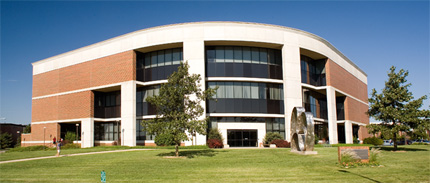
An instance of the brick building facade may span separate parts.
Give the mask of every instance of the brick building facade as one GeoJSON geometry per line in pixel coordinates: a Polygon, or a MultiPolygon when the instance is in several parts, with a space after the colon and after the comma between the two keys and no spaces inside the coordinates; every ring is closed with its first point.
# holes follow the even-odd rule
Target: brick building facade
{"type": "MultiPolygon", "coordinates": [[[[23,135],[26,140],[26,145],[39,145],[54,138],[63,138],[67,131],[78,133],[78,142],[84,147],[91,147],[95,145],[154,145],[153,136],[142,131],[139,122],[155,116],[151,106],[145,102],[145,98],[156,93],[160,84],[165,83],[168,75],[172,73],[181,61],[187,60],[190,65],[190,72],[202,75],[202,88],[220,86],[216,97],[219,102],[207,101],[205,117],[210,116],[209,128],[219,128],[226,142],[235,146],[253,146],[259,143],[266,132],[279,132],[289,141],[289,123],[293,106],[302,106],[314,114],[317,135],[322,139],[335,143],[352,143],[353,137],[362,139],[368,135],[364,127],[370,121],[364,112],[368,110],[367,97],[367,77],[365,73],[329,43],[318,36],[296,29],[272,25],[237,22],[199,22],[155,27],[134,32],[33,63],[32,133],[23,135]]],[[[196,144],[205,144],[206,136],[198,135],[193,142],[184,142],[185,145],[196,144]]]]}

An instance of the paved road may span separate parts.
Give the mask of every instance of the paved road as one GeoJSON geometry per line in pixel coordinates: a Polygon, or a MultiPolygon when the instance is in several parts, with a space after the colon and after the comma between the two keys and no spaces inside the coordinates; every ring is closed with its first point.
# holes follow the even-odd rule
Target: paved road
{"type": "MultiPolygon", "coordinates": [[[[124,150],[120,150],[106,151],[92,152],[84,153],[70,154],[64,155],[60,155],[60,157],[77,156],[83,155],[100,154],[105,153],[120,152],[133,151],[150,150],[154,150],[152,149],[128,149],[124,150]]],[[[0,161],[0,164],[9,163],[25,161],[36,160],[41,159],[58,158],[57,156],[47,156],[45,157],[28,158],[24,159],[11,160],[5,161],[0,161]]]]}

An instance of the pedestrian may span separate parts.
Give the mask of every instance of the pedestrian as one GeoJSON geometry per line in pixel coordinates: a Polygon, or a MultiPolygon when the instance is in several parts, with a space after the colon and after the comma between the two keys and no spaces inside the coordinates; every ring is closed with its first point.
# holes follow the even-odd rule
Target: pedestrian
{"type": "Polygon", "coordinates": [[[57,152],[56,156],[59,157],[60,156],[60,152],[62,139],[58,142],[57,143],[57,147],[56,145],[57,149],[57,152]]]}
{"type": "Polygon", "coordinates": [[[53,140],[53,144],[56,144],[56,137],[54,137],[53,140]]]}

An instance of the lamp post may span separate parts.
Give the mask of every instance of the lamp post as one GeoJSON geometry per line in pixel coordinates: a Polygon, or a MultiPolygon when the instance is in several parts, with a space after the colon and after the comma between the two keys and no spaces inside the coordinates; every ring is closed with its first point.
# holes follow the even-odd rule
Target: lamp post
{"type": "Polygon", "coordinates": [[[76,143],[78,143],[78,131],[79,123],[77,123],[76,126],[76,143]]]}
{"type": "MultiPolygon", "coordinates": [[[[19,136],[20,132],[21,131],[17,131],[18,136],[21,141],[21,138],[19,137],[20,135],[19,136]]],[[[21,144],[21,142],[18,143],[21,144]]]]}
{"type": "Polygon", "coordinates": [[[45,135],[46,127],[44,127],[44,136],[43,134],[44,140],[44,151],[45,149],[45,135]]]}
{"type": "Polygon", "coordinates": [[[124,129],[122,129],[122,137],[121,141],[122,141],[121,145],[124,146],[124,129]]]}

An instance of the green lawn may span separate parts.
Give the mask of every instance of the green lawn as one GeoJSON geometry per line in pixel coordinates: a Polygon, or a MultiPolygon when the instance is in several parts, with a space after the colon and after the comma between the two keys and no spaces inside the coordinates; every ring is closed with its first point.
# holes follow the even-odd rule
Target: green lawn
{"type": "Polygon", "coordinates": [[[290,153],[290,149],[220,149],[216,150],[206,149],[181,149],[181,154],[189,157],[184,159],[167,159],[162,156],[173,155],[173,149],[160,149],[149,151],[137,151],[66,157],[12,163],[0,164],[0,182],[100,182],[100,172],[105,169],[107,182],[362,182],[430,182],[430,146],[418,145],[401,146],[402,152],[391,152],[391,146],[382,150],[380,162],[384,167],[372,167],[342,168],[337,164],[337,147],[317,147],[318,155],[303,156],[290,153]]]}

